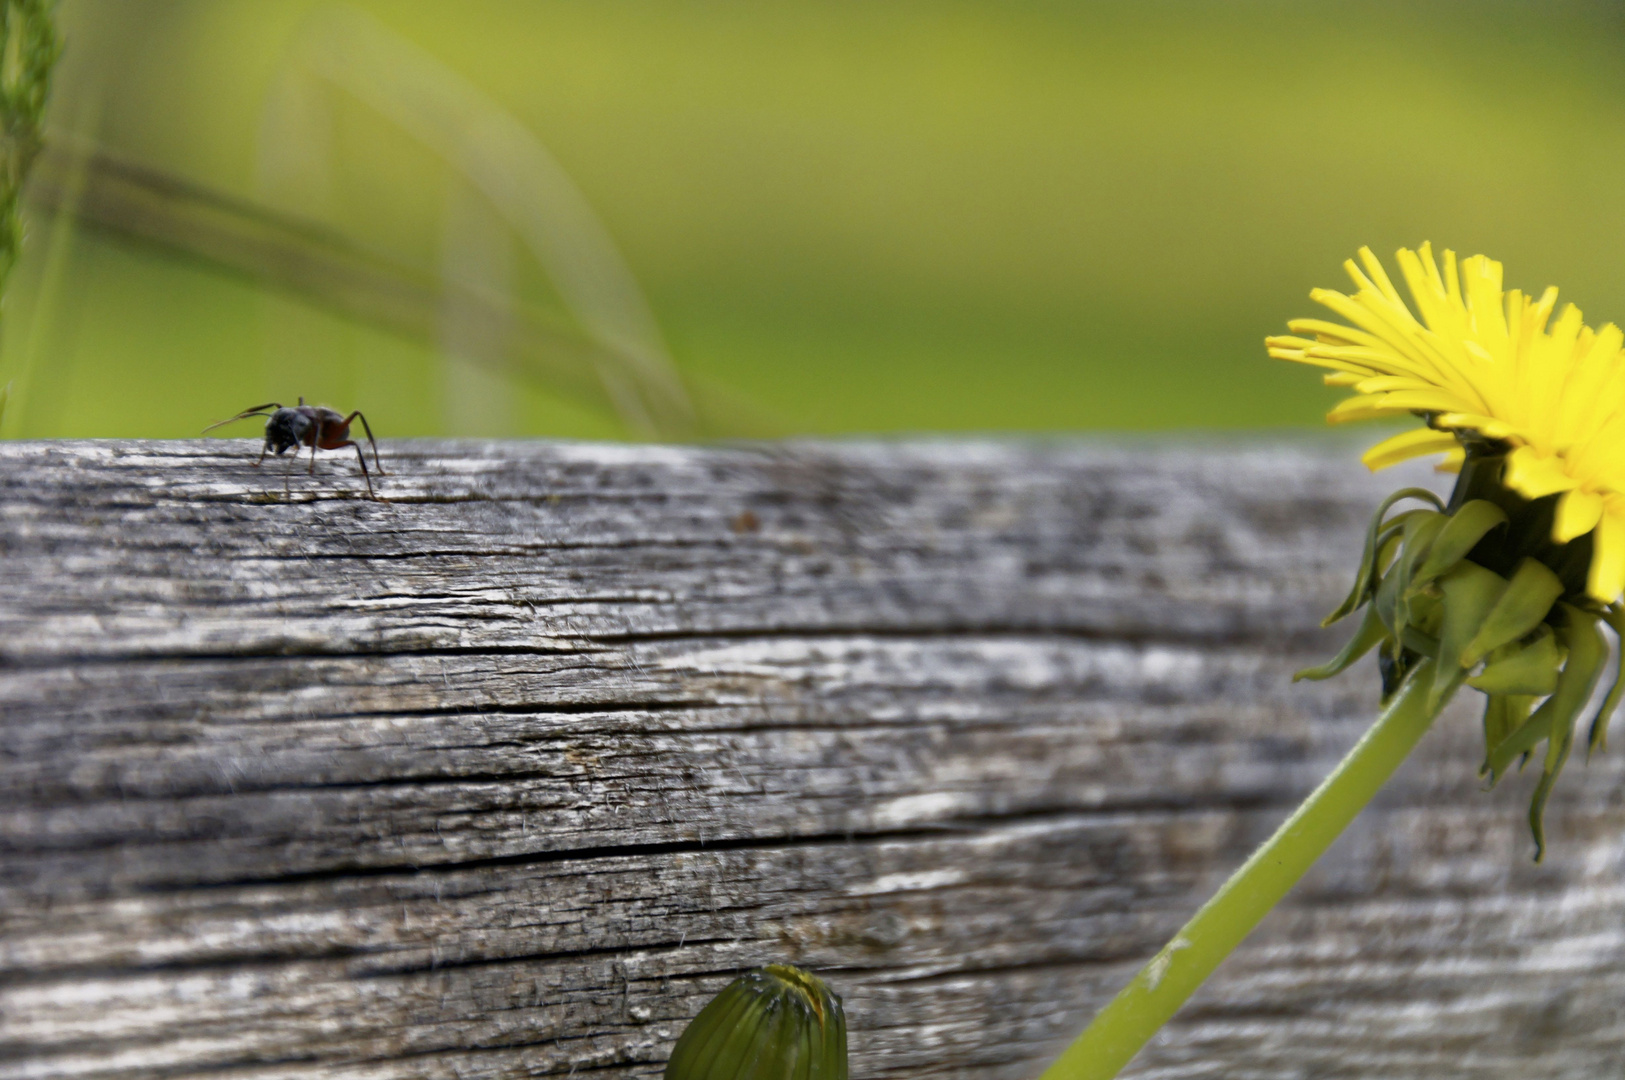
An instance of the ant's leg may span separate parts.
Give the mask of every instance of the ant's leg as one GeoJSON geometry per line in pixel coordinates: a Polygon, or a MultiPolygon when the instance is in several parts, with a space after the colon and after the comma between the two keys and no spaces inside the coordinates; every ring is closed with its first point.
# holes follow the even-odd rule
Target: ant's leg
{"type": "Polygon", "coordinates": [[[262,446],[261,453],[255,463],[255,467],[259,467],[262,463],[269,449],[269,441],[262,446]]]}
{"type": "Polygon", "coordinates": [[[347,445],[356,449],[359,462],[366,480],[369,496],[376,500],[376,496],[370,481],[370,474],[365,462],[364,456],[360,447],[354,440],[348,440],[344,443],[340,444],[341,447],[347,445]]]}
{"type": "Polygon", "coordinates": [[[285,471],[285,493],[291,500],[291,474],[297,463],[297,448],[294,455],[290,460],[290,465],[285,471]]]}
{"type": "Polygon", "coordinates": [[[346,427],[356,419],[360,419],[374,454],[375,465],[381,475],[387,475],[382,468],[379,458],[377,446],[369,425],[364,415],[359,409],[347,416],[343,422],[346,427]]]}
{"type": "Polygon", "coordinates": [[[324,427],[324,422],[318,418],[311,440],[310,444],[312,452],[311,462],[308,471],[309,475],[313,475],[316,462],[316,457],[317,447],[321,444],[324,427]]]}

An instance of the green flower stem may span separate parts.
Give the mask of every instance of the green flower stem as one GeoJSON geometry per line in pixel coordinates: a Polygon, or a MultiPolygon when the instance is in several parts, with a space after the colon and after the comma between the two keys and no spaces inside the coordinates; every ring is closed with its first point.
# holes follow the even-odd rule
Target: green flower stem
{"type": "Polygon", "coordinates": [[[1321,784],[1177,934],[1097,1016],[1077,1040],[1042,1075],[1041,1080],[1109,1080],[1116,1075],[1315,862],[1378,791],[1429,728],[1448,694],[1432,710],[1427,707],[1434,663],[1430,658],[1417,666],[1368,731],[1321,784]]]}

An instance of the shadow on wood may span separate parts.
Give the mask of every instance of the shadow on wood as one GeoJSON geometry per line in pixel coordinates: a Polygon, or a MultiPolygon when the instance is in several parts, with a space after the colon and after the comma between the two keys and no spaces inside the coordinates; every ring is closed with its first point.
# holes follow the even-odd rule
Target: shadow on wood
{"type": "MultiPolygon", "coordinates": [[[[855,1077],[1031,1077],[1356,739],[1375,712],[1375,674],[1362,668],[1331,684],[1291,686],[1289,673],[1336,648],[1317,620],[1345,586],[1364,521],[1380,494],[1424,473],[1369,478],[1348,453],[1316,443],[1218,447],[934,442],[693,448],[454,442],[388,443],[381,502],[368,502],[355,464],[325,456],[314,479],[255,469],[250,441],[0,443],[0,1077],[487,1077],[581,1073],[654,1077],[682,1024],[742,967],[779,959],[818,969],[847,1000],[855,1077]]],[[[1625,924],[1620,755],[1605,756],[1558,791],[1547,863],[1531,866],[1519,793],[1478,791],[1476,718],[1465,707],[1448,714],[1376,805],[1130,1070],[1141,1077],[1600,1077],[1616,1069],[1625,1034],[1625,924]]]]}

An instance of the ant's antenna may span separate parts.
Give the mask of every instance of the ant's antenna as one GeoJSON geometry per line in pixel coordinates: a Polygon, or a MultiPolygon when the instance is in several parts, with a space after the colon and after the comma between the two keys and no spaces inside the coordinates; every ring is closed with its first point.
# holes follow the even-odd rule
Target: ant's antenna
{"type": "Polygon", "coordinates": [[[270,402],[242,412],[231,418],[214,423],[203,429],[202,433],[206,433],[219,427],[254,416],[264,416],[267,410],[281,409],[281,404],[276,402],[270,402]]]}

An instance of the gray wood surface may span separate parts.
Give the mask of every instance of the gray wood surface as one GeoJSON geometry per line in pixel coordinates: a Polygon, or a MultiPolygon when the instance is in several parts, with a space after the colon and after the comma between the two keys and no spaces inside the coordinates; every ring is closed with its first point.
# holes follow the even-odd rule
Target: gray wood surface
{"type": "MultiPolygon", "coordinates": [[[[1366,476],[1345,446],[947,442],[676,448],[532,443],[387,442],[380,502],[367,501],[353,460],[326,454],[315,478],[250,467],[258,447],[236,441],[0,443],[0,1078],[656,1076],[681,1025],[740,968],[778,959],[819,969],[847,1001],[855,1077],[1031,1077],[1359,736],[1377,702],[1369,667],[1318,687],[1287,680],[1340,641],[1316,625],[1345,584],[1363,523],[1379,495],[1426,472],[1366,476]]],[[[1130,1069],[1137,1078],[1625,1076],[1625,835],[1620,752],[1573,769],[1553,800],[1548,861],[1531,865],[1524,778],[1480,792],[1475,715],[1456,708],[1331,854],[1130,1069]]]]}

